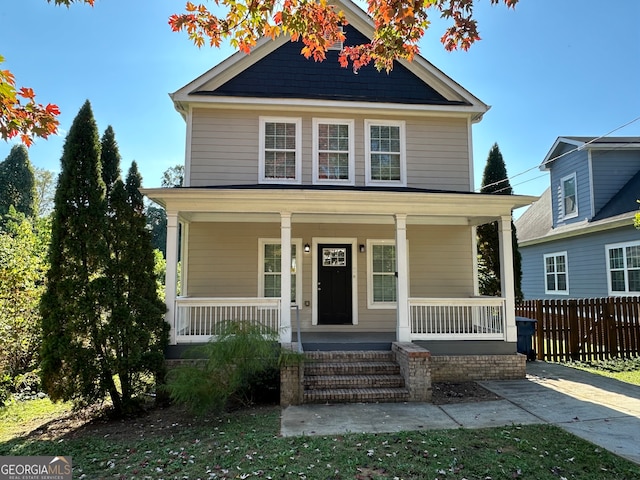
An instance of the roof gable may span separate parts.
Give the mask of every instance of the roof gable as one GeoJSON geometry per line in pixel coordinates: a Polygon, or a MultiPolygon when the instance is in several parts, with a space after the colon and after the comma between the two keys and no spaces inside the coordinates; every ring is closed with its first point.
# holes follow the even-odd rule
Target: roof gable
{"type": "Polygon", "coordinates": [[[556,160],[575,151],[585,150],[610,149],[640,149],[640,137],[611,137],[605,136],[597,137],[575,136],[563,136],[558,137],[540,165],[540,170],[549,170],[552,163],[556,160]],[[572,147],[566,151],[567,146],[572,147]]]}
{"type": "MultiPolygon", "coordinates": [[[[388,73],[378,72],[372,64],[362,68],[356,74],[350,69],[341,67],[338,61],[339,51],[328,51],[325,62],[316,62],[312,59],[306,59],[300,53],[302,42],[287,42],[268,55],[262,58],[223,84],[207,91],[207,83],[192,93],[221,96],[266,97],[369,101],[378,102],[445,105],[469,105],[467,101],[449,100],[402,65],[396,62],[393,70],[388,73]]],[[[355,45],[369,41],[366,37],[349,24],[344,30],[346,37],[345,45],[355,45]]]]}
{"type": "MultiPolygon", "coordinates": [[[[194,103],[239,102],[249,98],[276,99],[329,100],[343,102],[372,102],[378,104],[402,104],[413,110],[428,110],[458,112],[471,115],[474,120],[479,120],[489,107],[422,57],[417,55],[412,62],[396,61],[391,73],[379,72],[372,66],[363,67],[356,75],[351,69],[340,67],[337,58],[338,52],[329,51],[325,62],[317,62],[304,58],[300,53],[303,44],[289,41],[288,37],[282,36],[274,40],[262,38],[248,56],[239,51],[171,95],[178,110],[186,110],[186,104],[194,103]]],[[[333,0],[344,13],[349,23],[345,28],[346,45],[367,42],[375,30],[368,15],[350,0],[333,0]]]]}

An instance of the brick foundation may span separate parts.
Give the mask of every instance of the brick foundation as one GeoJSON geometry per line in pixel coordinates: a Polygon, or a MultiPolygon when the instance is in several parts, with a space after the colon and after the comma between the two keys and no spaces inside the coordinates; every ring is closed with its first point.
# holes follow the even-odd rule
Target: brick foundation
{"type": "Polygon", "coordinates": [[[450,356],[440,355],[431,357],[431,382],[456,382],[486,380],[503,380],[524,378],[526,374],[526,356],[519,354],[511,355],[474,355],[450,356]]]}
{"type": "MultiPolygon", "coordinates": [[[[280,406],[285,407],[291,405],[300,405],[303,401],[303,384],[304,362],[300,361],[285,362],[281,365],[280,372],[280,406]]],[[[281,343],[282,350],[282,354],[286,357],[287,352],[298,352],[298,343],[281,343]]]]}
{"type": "Polygon", "coordinates": [[[432,394],[430,360],[431,356],[430,352],[415,344],[402,342],[392,342],[392,350],[394,359],[399,366],[405,383],[405,387],[409,389],[409,401],[414,402],[430,402],[432,394]]]}

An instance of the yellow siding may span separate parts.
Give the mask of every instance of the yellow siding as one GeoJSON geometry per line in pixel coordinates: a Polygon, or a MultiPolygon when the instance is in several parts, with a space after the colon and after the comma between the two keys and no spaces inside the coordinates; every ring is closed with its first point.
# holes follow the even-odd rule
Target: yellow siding
{"type": "Polygon", "coordinates": [[[247,184],[258,184],[259,128],[259,115],[302,117],[302,184],[312,184],[312,118],[335,118],[355,121],[355,173],[356,185],[365,185],[365,167],[364,120],[406,120],[407,183],[409,187],[451,190],[468,190],[470,185],[468,132],[466,119],[439,117],[383,117],[379,115],[367,115],[312,113],[301,113],[295,112],[285,116],[281,112],[267,111],[258,113],[251,111],[204,109],[194,109],[192,126],[190,178],[192,186],[247,184]]]}

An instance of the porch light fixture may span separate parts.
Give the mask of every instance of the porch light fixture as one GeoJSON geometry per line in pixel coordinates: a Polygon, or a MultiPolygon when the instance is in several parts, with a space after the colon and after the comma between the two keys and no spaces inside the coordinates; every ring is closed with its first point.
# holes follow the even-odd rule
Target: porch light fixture
{"type": "Polygon", "coordinates": [[[359,247],[359,252],[361,253],[365,253],[365,246],[364,244],[360,244],[359,247]]]}
{"type": "Polygon", "coordinates": [[[304,246],[304,253],[310,253],[310,246],[307,242],[304,246]]]}

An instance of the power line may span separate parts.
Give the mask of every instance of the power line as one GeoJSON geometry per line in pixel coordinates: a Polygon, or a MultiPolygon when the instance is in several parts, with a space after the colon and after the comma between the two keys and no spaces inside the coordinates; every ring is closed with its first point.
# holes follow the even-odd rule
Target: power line
{"type": "MultiPolygon", "coordinates": [[[[614,129],[609,132],[598,137],[596,137],[585,143],[546,161],[517,174],[481,187],[474,191],[478,191],[484,188],[501,184],[517,177],[544,166],[556,160],[565,156],[582,150],[591,144],[599,140],[607,137],[613,133],[634,123],[640,120],[640,116],[614,129]]],[[[539,176],[532,179],[521,182],[518,185],[540,178],[542,176],[539,176]]],[[[493,193],[505,190],[509,187],[505,187],[493,193]]]]}

